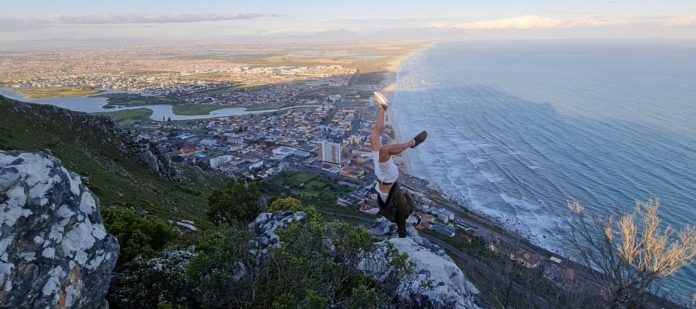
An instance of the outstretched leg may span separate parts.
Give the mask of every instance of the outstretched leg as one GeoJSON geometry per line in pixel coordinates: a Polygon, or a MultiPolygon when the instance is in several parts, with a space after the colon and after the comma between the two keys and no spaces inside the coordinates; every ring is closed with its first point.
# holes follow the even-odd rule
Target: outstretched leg
{"type": "Polygon", "coordinates": [[[376,116],[375,125],[372,130],[370,142],[371,144],[371,149],[374,151],[379,151],[382,147],[381,139],[381,135],[384,130],[384,121],[385,113],[384,108],[378,107],[377,118],[376,116]]]}
{"type": "Polygon", "coordinates": [[[396,144],[383,145],[381,151],[386,151],[388,155],[396,155],[400,154],[405,150],[414,146],[415,145],[415,141],[414,140],[410,140],[410,141],[404,143],[396,144]]]}

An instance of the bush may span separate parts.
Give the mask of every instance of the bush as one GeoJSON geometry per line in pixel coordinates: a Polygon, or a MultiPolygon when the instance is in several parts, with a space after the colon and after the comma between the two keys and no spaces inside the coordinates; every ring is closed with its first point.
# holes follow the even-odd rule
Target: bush
{"type": "Polygon", "coordinates": [[[154,216],[144,215],[134,210],[126,208],[103,208],[102,213],[107,230],[118,239],[120,247],[120,252],[118,264],[121,265],[130,261],[137,256],[151,257],[162,249],[170,241],[177,237],[178,233],[163,220],[154,216]]]}
{"type": "Polygon", "coordinates": [[[252,299],[253,285],[252,279],[253,277],[252,270],[255,266],[255,258],[249,253],[251,236],[247,229],[237,230],[226,225],[221,229],[202,236],[196,244],[196,255],[188,266],[187,273],[198,290],[197,301],[205,307],[243,307],[252,299]]]}
{"type": "MultiPolygon", "coordinates": [[[[391,288],[377,282],[357,269],[357,264],[369,254],[373,247],[373,238],[364,228],[337,221],[327,223],[314,208],[307,208],[307,220],[303,223],[294,223],[277,232],[280,238],[280,248],[269,247],[265,258],[259,259],[249,251],[252,247],[253,232],[244,226],[221,224],[214,230],[205,230],[195,236],[188,250],[165,250],[166,254],[149,260],[139,257],[123,266],[114,276],[109,294],[109,301],[114,307],[136,308],[175,307],[198,308],[382,308],[389,307],[391,288]]],[[[391,253],[388,260],[397,262],[394,266],[404,268],[406,256],[391,253]]]]}
{"type": "Polygon", "coordinates": [[[300,210],[302,205],[301,206],[301,201],[295,198],[291,197],[287,197],[285,198],[279,198],[274,200],[271,204],[268,210],[272,212],[277,211],[286,210],[295,212],[300,210]]]}
{"type": "Polygon", "coordinates": [[[227,223],[247,223],[253,221],[260,212],[260,192],[256,183],[251,182],[247,183],[242,181],[232,180],[221,190],[215,190],[209,198],[208,201],[209,208],[207,212],[208,219],[216,224],[227,223]]]}
{"type": "Polygon", "coordinates": [[[150,259],[138,257],[122,266],[118,272],[114,273],[107,297],[111,307],[118,308],[188,308],[196,306],[194,292],[198,290],[186,274],[186,270],[192,254],[189,250],[170,250],[168,254],[150,259]]]}
{"type": "Polygon", "coordinates": [[[688,226],[674,235],[671,227],[663,227],[658,215],[659,201],[655,199],[636,203],[636,211],[631,214],[623,214],[617,221],[613,216],[590,218],[586,217],[584,209],[578,201],[567,204],[573,215],[568,222],[570,229],[568,240],[586,267],[599,269],[603,274],[592,273],[596,281],[602,285],[602,289],[613,308],[639,307],[643,304],[648,293],[660,279],[671,276],[681,268],[689,264],[696,256],[696,227],[688,226]]]}
{"type": "Polygon", "coordinates": [[[373,238],[365,229],[342,222],[325,223],[323,219],[314,208],[308,208],[306,223],[295,223],[278,232],[282,247],[270,250],[268,259],[260,267],[256,290],[257,299],[255,303],[260,307],[275,307],[280,308],[297,306],[307,308],[341,306],[351,303],[370,303],[381,304],[389,302],[386,294],[376,290],[376,284],[369,278],[365,276],[355,267],[364,254],[372,249],[373,238]],[[354,297],[353,288],[361,285],[365,286],[354,297]],[[331,245],[327,246],[327,240],[331,240],[331,245]]]}

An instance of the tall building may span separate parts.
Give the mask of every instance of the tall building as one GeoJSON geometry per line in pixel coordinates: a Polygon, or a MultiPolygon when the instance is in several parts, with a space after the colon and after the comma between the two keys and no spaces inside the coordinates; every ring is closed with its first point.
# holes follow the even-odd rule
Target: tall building
{"type": "Polygon", "coordinates": [[[321,161],[328,162],[336,164],[340,164],[341,160],[341,144],[326,141],[322,141],[319,148],[319,158],[321,161]]]}

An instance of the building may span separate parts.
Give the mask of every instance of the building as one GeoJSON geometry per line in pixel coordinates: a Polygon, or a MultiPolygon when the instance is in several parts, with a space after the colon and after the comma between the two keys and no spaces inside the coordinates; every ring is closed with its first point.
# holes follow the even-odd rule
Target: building
{"type": "Polygon", "coordinates": [[[456,222],[458,227],[463,230],[463,231],[468,232],[472,230],[473,230],[473,228],[467,224],[462,220],[461,219],[457,219],[456,222]]]}
{"type": "Polygon", "coordinates": [[[436,208],[431,210],[431,214],[432,213],[439,219],[445,223],[449,223],[449,221],[454,220],[454,213],[446,209],[442,208],[436,208]]]}
{"type": "Polygon", "coordinates": [[[448,225],[436,223],[433,223],[430,225],[430,229],[436,232],[446,236],[449,237],[454,237],[455,235],[455,229],[453,225],[449,224],[448,225]]]}
{"type": "Polygon", "coordinates": [[[324,162],[328,162],[336,164],[340,164],[341,160],[341,144],[326,141],[322,141],[319,148],[319,159],[324,162]]]}
{"type": "Polygon", "coordinates": [[[538,267],[542,259],[542,257],[537,254],[530,253],[523,250],[520,250],[515,253],[511,253],[510,259],[516,261],[517,261],[527,268],[534,268],[538,267]]]}
{"type": "Polygon", "coordinates": [[[296,149],[294,148],[289,147],[285,146],[281,146],[273,149],[272,152],[277,158],[282,160],[288,156],[293,154],[296,149]]]}
{"type": "Polygon", "coordinates": [[[233,156],[229,155],[224,155],[215,158],[211,158],[209,161],[211,168],[215,169],[219,169],[221,166],[229,163],[233,160],[233,156]]]}
{"type": "Polygon", "coordinates": [[[339,94],[328,95],[328,100],[333,103],[334,103],[340,100],[341,99],[341,95],[339,94]]]}

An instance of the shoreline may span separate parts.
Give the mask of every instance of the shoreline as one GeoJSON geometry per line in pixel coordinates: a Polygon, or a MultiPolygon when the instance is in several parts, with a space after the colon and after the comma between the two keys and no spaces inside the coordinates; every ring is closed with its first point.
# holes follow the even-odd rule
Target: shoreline
{"type": "MultiPolygon", "coordinates": [[[[485,221],[490,224],[498,226],[511,235],[514,235],[526,240],[532,245],[555,254],[561,254],[551,249],[538,238],[534,237],[532,233],[525,231],[519,227],[522,222],[517,220],[512,220],[512,223],[503,216],[488,213],[470,205],[462,199],[450,196],[445,189],[428,180],[429,185],[435,190],[441,193],[449,200],[455,204],[457,208],[470,210],[480,219],[485,221]]],[[[404,61],[408,60],[420,53],[429,49],[437,42],[428,43],[397,58],[389,64],[389,75],[386,79],[386,86],[380,90],[393,105],[396,102],[395,97],[398,90],[398,74],[404,61]]],[[[404,136],[398,125],[397,118],[393,109],[389,109],[387,113],[388,120],[386,125],[392,128],[396,140],[407,140],[409,137],[404,136]]],[[[397,164],[404,173],[419,179],[425,179],[420,175],[412,174],[413,170],[407,153],[398,156],[397,164]]]]}
{"type": "MultiPolygon", "coordinates": [[[[407,61],[419,53],[430,48],[434,43],[431,42],[409,52],[389,62],[387,69],[386,86],[380,90],[393,105],[396,101],[395,99],[398,89],[397,85],[399,72],[404,61],[407,61]]],[[[386,124],[392,128],[396,140],[406,140],[398,126],[397,117],[391,108],[386,115],[388,119],[386,124]]],[[[398,164],[405,173],[412,175],[412,169],[407,154],[399,155],[398,164]]]]}
{"type": "MultiPolygon", "coordinates": [[[[455,198],[456,194],[449,197],[446,191],[454,192],[431,182],[432,189],[444,195],[445,199],[451,202],[451,209],[464,216],[476,219],[474,220],[490,227],[494,230],[501,229],[494,234],[502,235],[501,239],[506,239],[511,248],[521,248],[536,253],[540,253],[543,257],[553,256],[560,257],[566,265],[570,266],[589,274],[594,272],[590,269],[585,269],[581,260],[573,256],[565,248],[556,247],[545,239],[544,235],[524,228],[528,223],[521,217],[511,216],[512,220],[504,215],[498,215],[482,210],[480,204],[471,204],[460,198],[455,198]]],[[[401,57],[394,75],[388,75],[387,84],[382,90],[394,105],[397,88],[398,76],[402,63],[417,54],[417,52],[427,50],[427,48],[421,48],[405,56],[401,57]]],[[[403,138],[403,132],[399,130],[396,113],[393,109],[389,109],[389,124],[393,128],[395,137],[399,140],[403,138]]],[[[404,165],[399,167],[406,173],[417,179],[424,179],[417,175],[411,174],[412,170],[406,154],[402,155],[401,160],[404,165]]],[[[671,300],[677,300],[681,298],[677,290],[671,290],[672,296],[671,300]]],[[[405,123],[409,123],[407,118],[405,123]]],[[[507,204],[513,203],[506,201],[507,204]]]]}

